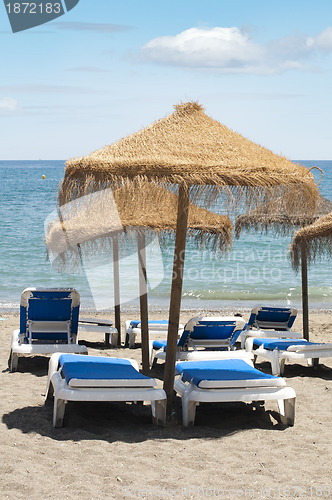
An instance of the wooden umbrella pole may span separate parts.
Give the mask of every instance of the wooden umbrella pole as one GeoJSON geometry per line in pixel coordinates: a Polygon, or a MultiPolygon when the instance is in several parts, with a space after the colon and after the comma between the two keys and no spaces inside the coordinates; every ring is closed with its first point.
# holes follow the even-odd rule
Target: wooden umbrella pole
{"type": "Polygon", "coordinates": [[[118,331],[118,345],[121,345],[121,330],[120,307],[120,290],[119,267],[119,256],[118,241],[118,237],[114,235],[113,242],[113,266],[114,288],[114,298],[115,320],[115,327],[118,331]]]}
{"type": "Polygon", "coordinates": [[[166,357],[164,375],[164,389],[167,395],[167,404],[168,414],[171,411],[173,402],[173,387],[174,383],[177,342],[180,314],[185,252],[186,238],[188,219],[189,205],[189,188],[180,185],[179,190],[178,209],[174,257],[172,283],[169,316],[169,321],[167,341],[166,357]]]}
{"type": "Polygon", "coordinates": [[[307,267],[307,254],[305,246],[301,244],[301,260],[302,294],[302,299],[303,321],[303,337],[309,341],[309,320],[308,297],[308,290],[307,267]]]}
{"type": "Polygon", "coordinates": [[[138,233],[138,256],[139,278],[140,307],[141,325],[141,334],[142,356],[142,369],[144,373],[149,372],[149,343],[148,320],[148,311],[147,288],[146,258],[145,237],[144,233],[138,233]]]}

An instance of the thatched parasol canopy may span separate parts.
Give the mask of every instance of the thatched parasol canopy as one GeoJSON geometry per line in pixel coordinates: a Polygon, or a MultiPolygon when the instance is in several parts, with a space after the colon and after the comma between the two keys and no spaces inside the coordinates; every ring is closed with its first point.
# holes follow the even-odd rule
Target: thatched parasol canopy
{"type": "Polygon", "coordinates": [[[328,254],[331,258],[332,254],[332,211],[329,213],[321,217],[312,224],[299,229],[295,234],[290,248],[293,267],[298,270],[301,259],[301,255],[304,250],[308,264],[313,262],[321,255],[328,254]]]}
{"type": "Polygon", "coordinates": [[[265,232],[272,229],[278,234],[286,235],[293,231],[296,226],[303,227],[314,222],[318,218],[332,211],[332,202],[326,198],[320,196],[318,201],[316,210],[314,214],[307,214],[304,210],[299,209],[294,213],[287,214],[282,206],[280,206],[280,200],[269,203],[237,217],[235,223],[235,234],[238,238],[244,230],[251,230],[265,232]]]}
{"type": "MultiPolygon", "coordinates": [[[[82,249],[86,260],[89,256],[100,261],[101,252],[113,257],[115,308],[115,325],[120,334],[120,293],[118,253],[122,246],[127,254],[127,245],[136,243],[138,247],[141,319],[142,329],[142,363],[144,371],[148,371],[149,363],[148,326],[145,243],[146,239],[154,238],[156,232],[162,240],[168,239],[176,230],[178,198],[174,193],[153,184],[143,183],[139,191],[133,184],[127,184],[115,190],[106,189],[75,200],[59,208],[59,215],[47,225],[46,242],[52,265],[62,271],[74,271],[81,268],[82,249]]],[[[188,233],[198,246],[224,250],[230,247],[232,242],[232,223],[228,217],[210,212],[191,203],[189,207],[188,233]]]]}
{"type": "Polygon", "coordinates": [[[165,187],[177,187],[179,196],[169,320],[164,383],[170,410],[173,394],[176,350],[181,301],[186,237],[188,222],[189,202],[198,199],[201,205],[207,206],[222,194],[231,206],[253,208],[261,203],[280,198],[287,213],[294,211],[297,207],[302,206],[310,213],[314,212],[318,195],[318,191],[312,175],[305,167],[297,165],[248,140],[206,115],[202,107],[196,101],[175,106],[175,112],[144,129],[99,150],[88,156],[75,159],[67,162],[64,179],[59,192],[59,201],[60,205],[91,192],[132,182],[138,190],[144,182],[156,183],[165,187]]]}
{"type": "MultiPolygon", "coordinates": [[[[235,223],[235,233],[238,238],[243,230],[252,230],[266,232],[272,228],[278,234],[287,235],[293,232],[296,226],[304,227],[332,211],[332,202],[320,195],[317,205],[316,213],[308,215],[302,208],[295,213],[291,214],[286,214],[279,200],[274,201],[268,204],[268,208],[264,205],[246,214],[238,216],[235,223]]],[[[309,341],[309,315],[308,292],[307,263],[307,254],[305,249],[302,245],[301,249],[298,248],[292,251],[292,257],[296,251],[297,264],[296,268],[298,268],[301,254],[302,307],[303,311],[303,335],[309,341]]],[[[298,232],[302,233],[303,229],[298,232]]]]}
{"type": "MultiPolygon", "coordinates": [[[[144,183],[139,190],[128,184],[112,191],[110,188],[74,201],[60,208],[61,219],[57,218],[48,225],[46,235],[46,244],[49,251],[61,270],[74,270],[80,267],[79,256],[76,245],[84,245],[87,253],[93,255],[99,250],[111,250],[113,237],[117,236],[126,245],[130,239],[135,239],[137,235],[143,232],[148,236],[151,230],[153,235],[157,233],[163,240],[168,239],[176,231],[176,226],[178,199],[177,195],[165,189],[152,184],[144,183]]],[[[225,250],[231,246],[233,226],[230,220],[227,216],[214,213],[191,203],[189,207],[188,234],[198,246],[202,246],[214,250],[218,249],[225,250]]]]}
{"type": "Polygon", "coordinates": [[[288,213],[300,205],[307,207],[309,213],[313,211],[318,193],[311,173],[303,166],[295,165],[285,157],[279,156],[234,132],[205,114],[202,106],[195,102],[189,102],[185,104],[176,105],[174,113],[137,132],[110,145],[98,150],[87,156],[70,160],[66,164],[65,176],[59,194],[60,205],[73,199],[109,186],[118,185],[132,179],[137,183],[148,180],[157,182],[166,186],[173,185],[189,186],[191,199],[199,198],[200,203],[214,200],[220,193],[222,187],[232,202],[241,200],[249,207],[282,195],[287,202],[288,213]]]}

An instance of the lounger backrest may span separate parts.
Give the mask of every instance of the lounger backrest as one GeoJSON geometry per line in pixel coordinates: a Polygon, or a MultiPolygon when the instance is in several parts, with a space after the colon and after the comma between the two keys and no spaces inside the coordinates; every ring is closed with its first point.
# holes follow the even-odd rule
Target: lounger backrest
{"type": "MultiPolygon", "coordinates": [[[[71,336],[77,335],[80,297],[77,291],[73,289],[25,289],[21,296],[20,319],[20,332],[26,339],[28,336],[29,324],[37,323],[46,325],[55,322],[69,323],[70,333],[71,336]]],[[[67,340],[67,332],[52,332],[52,328],[45,327],[45,332],[39,327],[36,332],[32,332],[33,339],[36,339],[67,340]]]]}
{"type": "Polygon", "coordinates": [[[239,317],[239,319],[223,317],[197,317],[191,319],[186,325],[182,335],[178,343],[178,347],[186,347],[190,342],[197,345],[204,346],[206,341],[206,346],[211,345],[211,340],[216,347],[219,341],[221,347],[222,346],[226,345],[232,346],[236,341],[245,324],[244,320],[239,317]]]}
{"type": "Polygon", "coordinates": [[[264,329],[285,330],[289,330],[292,326],[295,320],[297,314],[297,310],[292,308],[262,306],[253,309],[248,322],[247,329],[256,328],[264,329]]]}

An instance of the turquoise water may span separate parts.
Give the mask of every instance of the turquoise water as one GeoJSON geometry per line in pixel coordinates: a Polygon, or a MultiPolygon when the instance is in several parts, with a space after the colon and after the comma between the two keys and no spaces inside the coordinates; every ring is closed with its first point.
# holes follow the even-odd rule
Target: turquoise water
{"type": "MultiPolygon", "coordinates": [[[[113,309],[113,289],[111,268],[88,269],[81,274],[61,274],[54,270],[46,257],[46,248],[44,240],[44,219],[56,208],[56,193],[64,172],[64,161],[0,161],[2,187],[0,213],[1,227],[0,252],[0,310],[18,308],[21,291],[28,286],[54,287],[59,286],[73,286],[80,291],[83,309],[113,309]]],[[[257,304],[288,304],[300,308],[301,286],[300,275],[296,275],[291,267],[288,254],[288,247],[292,237],[275,236],[272,232],[267,235],[243,233],[239,240],[235,241],[231,252],[224,256],[215,255],[206,250],[198,251],[189,242],[186,257],[182,307],[190,309],[201,308],[250,308],[257,304]]],[[[148,252],[148,276],[151,289],[148,302],[155,308],[168,308],[173,252],[173,243],[163,248],[160,254],[159,244],[155,243],[148,252]]],[[[309,291],[311,308],[332,309],[332,262],[325,258],[309,268],[309,291]]],[[[137,262],[134,257],[120,262],[121,280],[121,300],[126,308],[136,307],[138,294],[137,285],[137,262]]],[[[332,161],[300,161],[307,166],[318,165],[325,173],[320,185],[322,195],[332,200],[332,161]]]]}

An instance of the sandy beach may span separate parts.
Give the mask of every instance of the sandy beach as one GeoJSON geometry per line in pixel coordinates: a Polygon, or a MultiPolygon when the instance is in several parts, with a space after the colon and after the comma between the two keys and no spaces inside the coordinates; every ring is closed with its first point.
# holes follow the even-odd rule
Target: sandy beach
{"type": "MultiPolygon", "coordinates": [[[[181,404],[177,398],[171,422],[164,428],[152,426],[149,406],[114,403],[69,403],[66,408],[65,425],[61,430],[52,428],[52,405],[44,405],[48,358],[40,357],[20,359],[18,373],[9,373],[7,366],[12,331],[19,325],[19,313],[1,314],[5,320],[0,322],[1,346],[1,450],[0,499],[41,499],[176,498],[332,498],[331,465],[332,461],[331,424],[332,359],[323,360],[318,369],[307,367],[305,363],[286,365],[285,375],[288,385],[294,388],[297,395],[295,427],[285,427],[277,422],[274,402],[266,404],[265,410],[254,411],[249,405],[201,405],[197,410],[195,428],[184,429],[181,424],[181,404]]],[[[105,348],[102,335],[85,333],[79,340],[87,345],[90,354],[141,359],[141,349],[105,348]]],[[[332,342],[332,312],[310,312],[310,340],[332,342]]],[[[159,363],[152,374],[162,385],[163,364],[159,363]]],[[[261,363],[257,366],[264,371],[271,372],[268,363],[261,363]]],[[[183,313],[180,321],[184,323],[194,314],[183,313]]],[[[294,329],[301,329],[301,314],[294,325],[294,329]]],[[[161,316],[155,313],[150,315],[151,319],[161,316]]],[[[129,315],[122,314],[122,324],[129,315]]],[[[112,314],[103,315],[113,320],[112,314]]]]}

